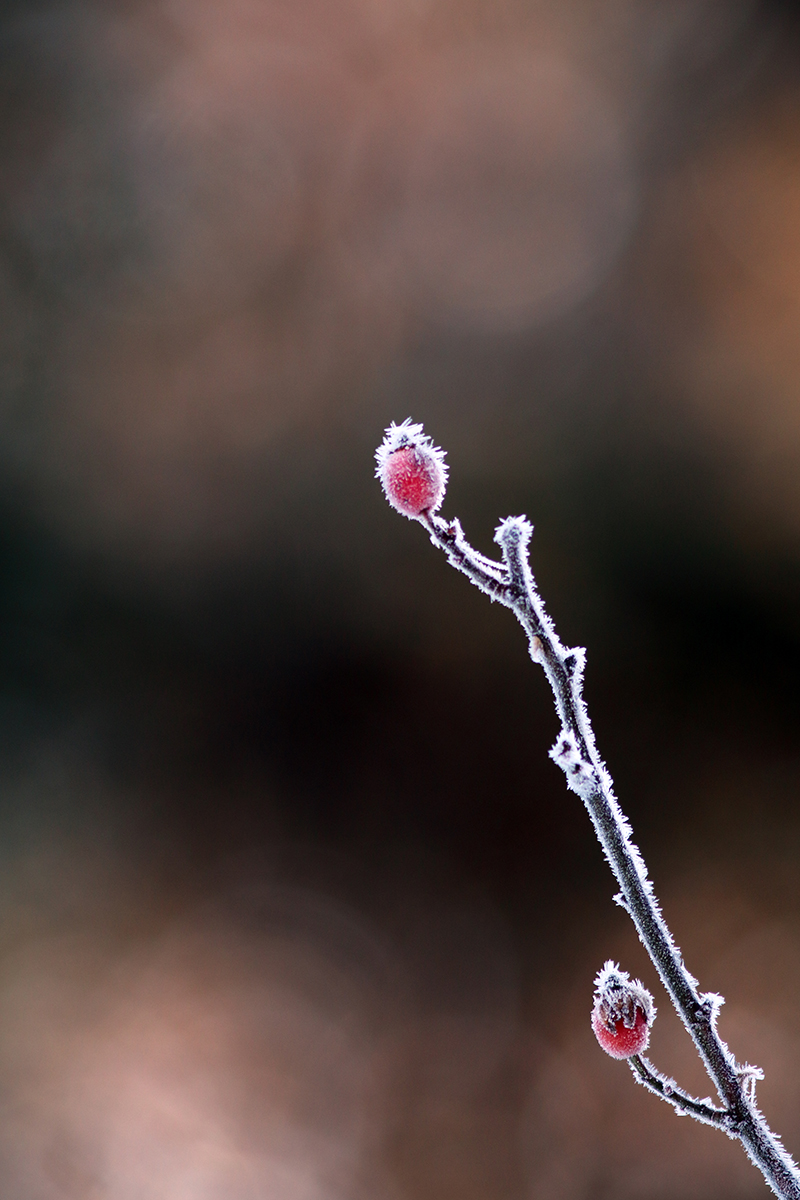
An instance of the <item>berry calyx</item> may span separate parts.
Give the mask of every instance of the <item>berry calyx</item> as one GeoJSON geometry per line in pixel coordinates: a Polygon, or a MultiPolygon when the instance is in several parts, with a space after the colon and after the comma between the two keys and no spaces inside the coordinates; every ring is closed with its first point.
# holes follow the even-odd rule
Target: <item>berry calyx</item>
{"type": "Polygon", "coordinates": [[[656,1011],[651,994],[638,980],[632,982],[628,973],[620,970],[617,964],[607,961],[595,980],[595,997],[591,1020],[593,1030],[601,1047],[611,1056],[618,1059],[624,1059],[642,1053],[648,1046],[650,1029],[655,1018],[656,1011]]]}
{"type": "Polygon", "coordinates": [[[399,512],[412,519],[417,519],[427,513],[433,513],[440,507],[445,493],[447,478],[447,469],[443,451],[434,445],[420,424],[413,424],[409,417],[399,426],[394,423],[386,430],[384,440],[376,452],[377,467],[376,475],[381,481],[387,500],[399,512]]]}

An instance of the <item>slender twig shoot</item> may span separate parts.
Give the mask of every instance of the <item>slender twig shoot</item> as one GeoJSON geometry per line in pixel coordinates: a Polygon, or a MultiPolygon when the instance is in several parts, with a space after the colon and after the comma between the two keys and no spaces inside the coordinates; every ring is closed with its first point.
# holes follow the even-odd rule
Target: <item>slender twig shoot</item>
{"type": "Polygon", "coordinates": [[[739,1141],[776,1195],[787,1200],[800,1200],[800,1172],[764,1119],[755,1102],[755,1083],[762,1075],[758,1068],[738,1064],[716,1028],[723,997],[703,992],[687,968],[662,915],[640,851],[633,842],[631,828],[614,795],[611,778],[598,752],[582,695],[586,651],[562,645],[535,586],[527,555],[533,526],[523,516],[503,520],[494,534],[503,561],[488,559],[468,544],[458,520],[446,521],[437,515],[445,490],[447,472],[442,451],[434,447],[421,426],[408,421],[390,427],[377,454],[377,473],[389,501],[400,513],[423,523],[434,545],[489,598],[511,609],[527,634],[531,658],[543,668],[551,686],[561,729],[550,755],[565,773],[568,787],[582,799],[621,892],[614,898],[628,913],[719,1094],[720,1105],[693,1098],[641,1057],[655,1012],[648,992],[609,962],[598,977],[593,1024],[601,1044],[617,1057],[626,1057],[636,1080],[683,1114],[717,1127],[739,1141]]]}

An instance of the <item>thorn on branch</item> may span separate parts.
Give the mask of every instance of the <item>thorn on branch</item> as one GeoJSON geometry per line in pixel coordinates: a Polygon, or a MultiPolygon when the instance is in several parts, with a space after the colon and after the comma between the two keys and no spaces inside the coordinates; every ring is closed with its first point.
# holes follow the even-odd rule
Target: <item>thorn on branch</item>
{"type": "Polygon", "coordinates": [[[550,757],[565,773],[569,787],[581,795],[587,784],[595,781],[595,770],[593,764],[585,760],[581,752],[576,736],[569,730],[563,729],[550,753],[550,757]]]}
{"type": "Polygon", "coordinates": [[[764,1079],[764,1073],[761,1068],[747,1063],[738,1066],[737,1073],[744,1094],[751,1103],[755,1102],[756,1084],[764,1079]]]}
{"type": "Polygon", "coordinates": [[[715,1030],[721,1007],[725,1004],[725,999],[721,994],[709,992],[701,995],[701,1003],[707,1014],[711,1026],[715,1030]]]}

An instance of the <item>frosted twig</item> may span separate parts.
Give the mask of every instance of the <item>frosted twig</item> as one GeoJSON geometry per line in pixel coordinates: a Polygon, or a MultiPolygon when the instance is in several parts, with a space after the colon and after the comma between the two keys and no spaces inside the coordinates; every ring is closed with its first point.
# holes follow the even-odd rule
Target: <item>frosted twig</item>
{"type": "Polygon", "coordinates": [[[758,1068],[738,1064],[715,1027],[723,997],[699,991],[663,918],[640,852],[633,841],[631,828],[614,795],[611,777],[598,753],[583,697],[584,650],[562,645],[535,586],[527,556],[532,527],[525,517],[508,517],[494,533],[503,555],[502,563],[485,557],[468,544],[458,520],[445,521],[435,513],[443,498],[446,475],[442,452],[430,444],[421,427],[408,422],[390,428],[378,455],[378,472],[390,503],[402,513],[423,523],[434,545],[443,550],[451,563],[492,599],[511,609],[526,631],[532,660],[543,667],[552,689],[561,728],[550,755],[565,773],[568,787],[581,797],[621,891],[616,899],[629,914],[646,949],[719,1094],[722,1108],[693,1098],[636,1053],[629,1060],[637,1081],[681,1112],[719,1128],[740,1142],[775,1194],[785,1200],[800,1200],[800,1171],[767,1124],[755,1101],[755,1080],[762,1076],[758,1068]]]}
{"type": "Polygon", "coordinates": [[[714,1106],[710,1099],[698,1100],[692,1097],[677,1085],[675,1081],[659,1072],[644,1056],[634,1055],[627,1060],[635,1079],[646,1088],[673,1106],[678,1115],[688,1115],[704,1123],[721,1128],[728,1133],[732,1118],[728,1110],[714,1106]]]}

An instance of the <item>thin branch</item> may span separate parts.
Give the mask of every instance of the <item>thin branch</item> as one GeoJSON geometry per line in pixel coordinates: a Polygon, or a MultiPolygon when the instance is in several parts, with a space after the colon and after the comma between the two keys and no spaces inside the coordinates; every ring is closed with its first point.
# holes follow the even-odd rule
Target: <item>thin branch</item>
{"type": "Polygon", "coordinates": [[[627,1060],[635,1079],[646,1088],[674,1107],[679,1115],[689,1115],[702,1122],[720,1128],[731,1136],[736,1136],[731,1127],[733,1122],[729,1110],[715,1107],[709,1099],[697,1100],[682,1089],[673,1080],[659,1072],[647,1059],[639,1055],[633,1055],[627,1060]]]}
{"type": "Polygon", "coordinates": [[[493,562],[470,547],[458,521],[447,522],[429,510],[413,514],[425,525],[434,544],[446,554],[450,562],[485,593],[513,611],[527,633],[532,660],[542,665],[552,688],[561,731],[550,755],[565,773],[568,787],[582,797],[604,852],[620,887],[618,901],[631,917],[639,935],[720,1096],[724,1108],[718,1110],[695,1100],[679,1090],[667,1095],[672,1083],[650,1068],[633,1066],[640,1082],[697,1119],[715,1124],[739,1140],[776,1195],[786,1200],[800,1200],[800,1172],[755,1105],[755,1068],[739,1066],[715,1027],[722,997],[699,991],[662,916],[643,859],[633,841],[631,829],[614,796],[612,780],[598,752],[583,699],[582,690],[585,650],[562,646],[535,586],[527,556],[532,527],[524,517],[507,518],[494,535],[503,552],[503,563],[493,562]]]}

